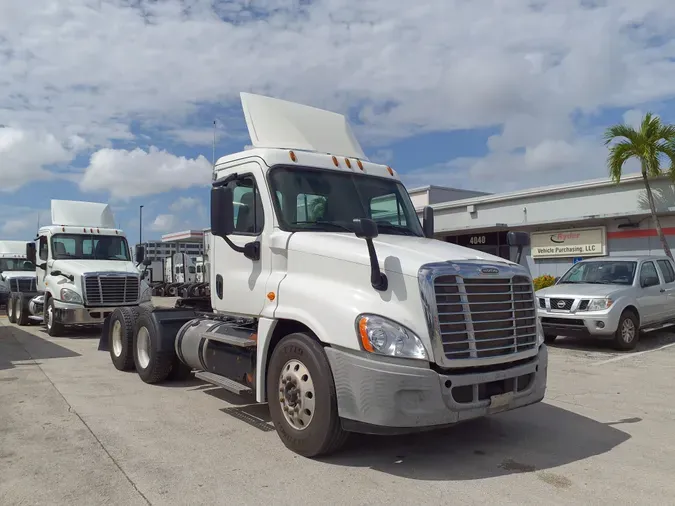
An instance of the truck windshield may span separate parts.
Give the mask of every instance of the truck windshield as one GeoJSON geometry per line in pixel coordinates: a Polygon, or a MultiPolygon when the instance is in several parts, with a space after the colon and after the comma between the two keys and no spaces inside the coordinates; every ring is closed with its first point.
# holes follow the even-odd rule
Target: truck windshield
{"type": "Polygon", "coordinates": [[[379,233],[416,236],[423,237],[423,231],[418,217],[406,189],[399,181],[380,177],[329,170],[292,167],[278,167],[270,170],[270,181],[275,197],[279,220],[284,230],[298,231],[352,232],[354,218],[371,218],[378,224],[379,233]]]}
{"type": "Polygon", "coordinates": [[[114,236],[67,234],[58,234],[51,237],[52,258],[58,259],[112,260],[131,261],[130,252],[127,241],[124,237],[114,236]]]}
{"type": "Polygon", "coordinates": [[[0,272],[33,271],[35,270],[35,265],[31,262],[27,260],[23,259],[16,259],[0,258],[0,272]]]}
{"type": "Polygon", "coordinates": [[[609,284],[632,285],[635,274],[637,263],[634,261],[595,261],[591,262],[581,262],[576,264],[566,273],[559,279],[558,284],[578,284],[582,283],[601,284],[609,284]]]}

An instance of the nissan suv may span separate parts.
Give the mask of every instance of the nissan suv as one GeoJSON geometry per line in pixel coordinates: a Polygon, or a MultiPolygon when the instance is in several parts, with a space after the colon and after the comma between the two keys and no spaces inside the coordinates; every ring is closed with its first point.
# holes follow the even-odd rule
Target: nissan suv
{"type": "Polygon", "coordinates": [[[553,285],[536,292],[538,312],[544,332],[546,343],[552,343],[559,336],[569,336],[594,337],[613,340],[615,348],[622,350],[635,349],[640,333],[662,328],[675,323],[675,266],[668,256],[627,256],[623,257],[605,257],[584,260],[575,264],[553,285]]]}

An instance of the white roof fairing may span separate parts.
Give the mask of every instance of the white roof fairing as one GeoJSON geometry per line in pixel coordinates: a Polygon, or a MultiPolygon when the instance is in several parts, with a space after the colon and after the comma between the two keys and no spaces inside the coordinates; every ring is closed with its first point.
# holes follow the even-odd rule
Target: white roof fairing
{"type": "Polygon", "coordinates": [[[92,227],[112,229],[116,228],[113,214],[109,204],[90,202],[59,200],[52,200],[51,205],[52,225],[92,227]]]}
{"type": "Polygon", "coordinates": [[[26,241],[0,241],[0,256],[14,257],[18,257],[25,258],[26,252],[26,241]]]}
{"type": "Polygon", "coordinates": [[[269,97],[241,92],[240,97],[252,145],[259,148],[274,148],[303,150],[368,160],[355,136],[347,119],[344,115],[304,105],[269,97]]]}

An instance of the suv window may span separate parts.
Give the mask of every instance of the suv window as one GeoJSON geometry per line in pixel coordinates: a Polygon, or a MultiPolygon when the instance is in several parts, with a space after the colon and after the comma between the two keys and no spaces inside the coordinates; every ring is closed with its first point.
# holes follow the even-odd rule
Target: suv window
{"type": "Polygon", "coordinates": [[[641,286],[654,286],[653,284],[645,285],[645,281],[649,278],[656,278],[658,281],[658,275],[655,267],[653,261],[650,261],[643,263],[640,273],[640,282],[641,286]]]}
{"type": "Polygon", "coordinates": [[[675,281],[675,271],[670,260],[663,259],[657,261],[658,264],[664,279],[665,283],[671,283],[675,281]]]}

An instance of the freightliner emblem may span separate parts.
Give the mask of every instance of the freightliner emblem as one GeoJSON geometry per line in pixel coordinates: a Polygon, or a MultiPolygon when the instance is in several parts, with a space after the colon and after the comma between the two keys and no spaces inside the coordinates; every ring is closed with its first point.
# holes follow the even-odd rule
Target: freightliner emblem
{"type": "Polygon", "coordinates": [[[481,269],[481,273],[486,274],[499,274],[499,269],[495,267],[482,267],[481,269]]]}

